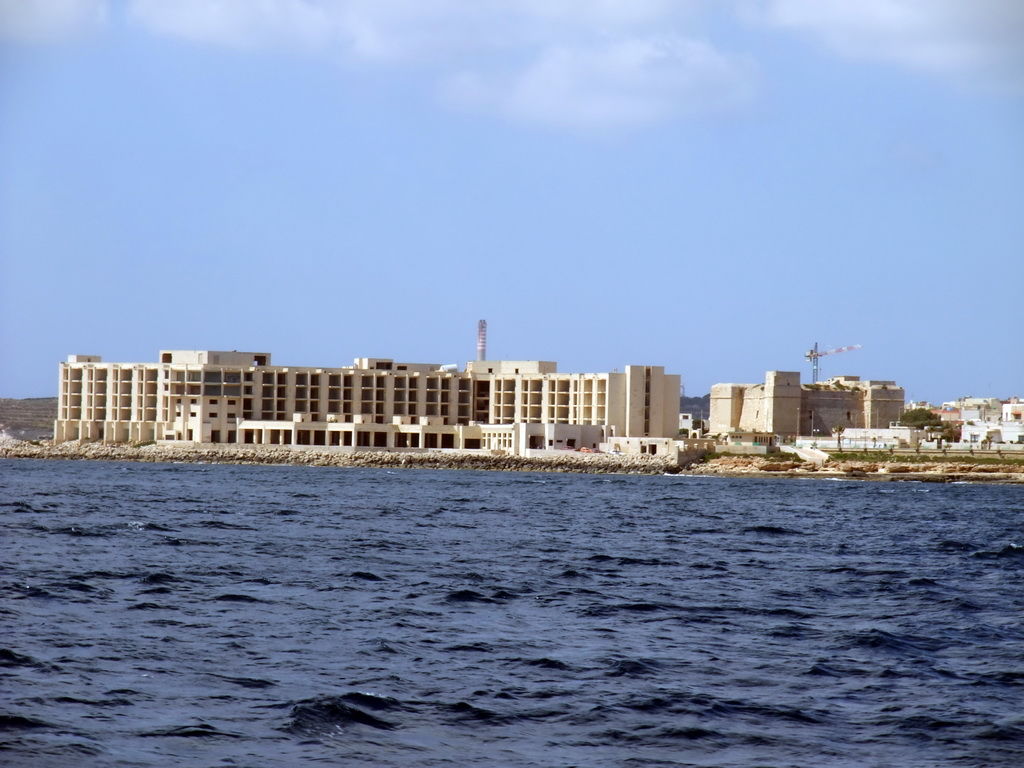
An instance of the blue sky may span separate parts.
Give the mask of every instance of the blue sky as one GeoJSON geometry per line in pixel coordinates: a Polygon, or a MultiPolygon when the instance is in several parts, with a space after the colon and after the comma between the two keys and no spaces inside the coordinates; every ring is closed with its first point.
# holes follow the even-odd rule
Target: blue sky
{"type": "Polygon", "coordinates": [[[755,382],[769,369],[799,370],[810,380],[806,349],[862,344],[862,350],[822,358],[822,374],[897,380],[913,399],[1024,395],[1024,305],[1019,284],[1024,250],[1024,6],[1018,0],[111,0],[0,0],[0,397],[55,395],[58,362],[70,354],[98,354],[111,361],[153,361],[161,348],[270,351],[279,364],[338,366],[360,355],[460,365],[474,357],[477,319],[489,320],[489,358],[555,360],[564,371],[605,371],[631,364],[661,365],[683,376],[687,394],[703,394],[716,382],[755,382]]]}

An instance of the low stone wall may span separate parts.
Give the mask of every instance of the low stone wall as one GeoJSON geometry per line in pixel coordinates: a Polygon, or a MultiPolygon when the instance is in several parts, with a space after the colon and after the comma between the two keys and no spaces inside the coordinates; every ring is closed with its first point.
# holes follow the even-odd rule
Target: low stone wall
{"type": "Polygon", "coordinates": [[[445,451],[405,452],[368,452],[346,453],[324,449],[278,447],[234,446],[205,447],[192,445],[178,446],[150,445],[140,447],[94,443],[77,443],[21,442],[8,440],[0,443],[0,458],[19,458],[183,463],[224,463],[228,464],[403,468],[602,473],[660,474],[680,471],[668,457],[650,456],[634,456],[561,452],[556,455],[528,457],[445,451]]]}

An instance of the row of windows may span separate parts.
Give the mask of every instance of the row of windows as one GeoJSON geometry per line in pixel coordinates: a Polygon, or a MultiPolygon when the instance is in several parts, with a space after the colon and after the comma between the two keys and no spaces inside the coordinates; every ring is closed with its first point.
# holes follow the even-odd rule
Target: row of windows
{"type": "MultiPolygon", "coordinates": [[[[453,386],[462,390],[469,390],[473,381],[489,385],[490,379],[471,379],[463,375],[434,376],[426,374],[343,374],[282,371],[208,370],[177,370],[169,371],[153,369],[115,368],[109,369],[104,367],[87,369],[66,367],[63,374],[66,382],[86,381],[103,382],[111,380],[123,383],[143,382],[154,383],[159,379],[179,383],[233,384],[246,383],[257,383],[265,385],[385,388],[392,381],[391,387],[397,389],[418,389],[424,381],[426,389],[447,389],[453,386]]],[[[538,392],[547,381],[549,388],[563,391],[597,385],[603,387],[606,381],[602,378],[548,377],[526,377],[493,378],[494,389],[508,391],[520,387],[538,392]]]]}

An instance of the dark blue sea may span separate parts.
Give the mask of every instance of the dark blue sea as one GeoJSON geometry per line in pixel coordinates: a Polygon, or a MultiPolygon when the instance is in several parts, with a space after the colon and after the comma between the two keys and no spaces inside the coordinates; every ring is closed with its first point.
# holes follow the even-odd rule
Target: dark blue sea
{"type": "Polygon", "coordinates": [[[0,620],[0,764],[30,768],[170,766],[537,766],[554,768],[674,766],[917,768],[1024,766],[1024,488],[1006,486],[362,469],[136,464],[0,460],[0,513],[3,523],[0,620]]]}

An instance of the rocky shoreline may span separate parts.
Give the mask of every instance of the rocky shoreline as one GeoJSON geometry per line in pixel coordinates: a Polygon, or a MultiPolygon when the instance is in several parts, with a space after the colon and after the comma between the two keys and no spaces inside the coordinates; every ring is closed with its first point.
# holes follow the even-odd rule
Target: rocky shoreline
{"type": "Polygon", "coordinates": [[[963,462],[936,462],[912,463],[895,460],[890,462],[862,461],[830,461],[821,466],[805,462],[788,461],[777,458],[738,456],[719,456],[704,463],[695,465],[686,470],[686,474],[704,476],[839,479],[892,482],[926,482],[941,483],[966,482],[1008,484],[1024,484],[1024,466],[1017,464],[978,464],[963,462]]]}
{"type": "Polygon", "coordinates": [[[66,443],[56,444],[46,441],[31,442],[6,439],[0,445],[0,458],[17,458],[181,463],[222,463],[227,464],[442,469],[592,473],[662,474],[679,471],[678,467],[665,457],[559,452],[553,455],[526,457],[512,455],[445,451],[403,452],[368,451],[352,453],[312,448],[242,446],[148,445],[144,446],[66,443]]]}
{"type": "Polygon", "coordinates": [[[853,461],[827,462],[822,466],[773,457],[741,456],[718,456],[706,462],[680,467],[666,457],[559,452],[555,454],[526,457],[512,455],[447,451],[399,452],[368,451],[352,453],[313,448],[246,446],[145,445],[141,446],[70,442],[58,444],[47,441],[21,441],[5,436],[0,441],[0,458],[117,461],[157,463],[214,463],[221,464],[401,468],[558,472],[598,474],[674,474],[697,477],[740,477],[868,480],[872,481],[969,482],[1024,484],[1024,466],[1012,464],[979,464],[948,462],[920,463],[853,461]]]}

